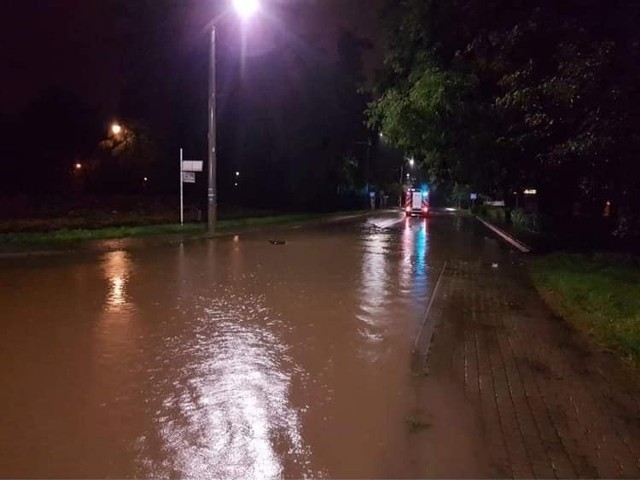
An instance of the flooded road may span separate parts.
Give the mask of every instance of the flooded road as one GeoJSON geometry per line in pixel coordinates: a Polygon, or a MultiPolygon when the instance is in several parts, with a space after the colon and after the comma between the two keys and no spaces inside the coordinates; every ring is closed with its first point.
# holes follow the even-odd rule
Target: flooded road
{"type": "Polygon", "coordinates": [[[472,219],[449,216],[407,220],[395,213],[357,221],[143,249],[0,260],[0,477],[167,477],[214,478],[343,477],[424,477],[423,464],[430,460],[412,419],[420,393],[411,367],[413,343],[443,261],[452,255],[477,255],[488,243],[472,219]],[[286,245],[271,245],[273,237],[287,241],[286,245]]]}

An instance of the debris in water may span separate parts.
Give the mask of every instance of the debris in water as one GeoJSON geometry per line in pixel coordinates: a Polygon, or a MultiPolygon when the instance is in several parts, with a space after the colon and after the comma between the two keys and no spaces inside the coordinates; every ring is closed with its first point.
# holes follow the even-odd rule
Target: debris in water
{"type": "Polygon", "coordinates": [[[286,243],[286,241],[280,240],[269,240],[269,243],[273,245],[278,245],[278,246],[287,244],[286,243]]]}
{"type": "Polygon", "coordinates": [[[432,425],[428,422],[426,422],[416,418],[411,417],[406,420],[407,427],[408,425],[409,432],[413,434],[417,434],[425,430],[429,429],[432,425]]]}

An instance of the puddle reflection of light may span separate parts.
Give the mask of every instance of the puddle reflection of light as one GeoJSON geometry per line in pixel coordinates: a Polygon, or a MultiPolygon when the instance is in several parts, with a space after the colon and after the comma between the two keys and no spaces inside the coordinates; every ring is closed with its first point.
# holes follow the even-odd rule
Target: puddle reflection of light
{"type": "Polygon", "coordinates": [[[367,342],[374,343],[382,340],[383,331],[386,321],[386,308],[389,292],[388,253],[389,235],[385,233],[372,233],[365,240],[361,271],[360,310],[357,317],[361,323],[360,334],[367,342]]]}
{"type": "Polygon", "coordinates": [[[409,288],[411,279],[411,267],[412,243],[411,221],[410,217],[406,217],[403,225],[402,234],[402,256],[400,272],[401,277],[400,281],[400,285],[403,291],[405,291],[409,288]]]}
{"type": "Polygon", "coordinates": [[[383,234],[374,234],[366,242],[362,266],[362,276],[367,303],[375,307],[380,306],[384,299],[386,293],[387,271],[387,254],[386,250],[387,240],[387,236],[383,234]]]}
{"type": "Polygon", "coordinates": [[[424,219],[418,220],[407,218],[405,221],[402,236],[402,256],[400,274],[400,284],[403,291],[407,292],[411,291],[422,292],[426,286],[428,273],[427,259],[429,248],[428,220],[424,219]]]}
{"type": "Polygon", "coordinates": [[[426,220],[422,220],[419,228],[417,237],[416,242],[416,261],[415,270],[417,274],[423,273],[426,269],[426,255],[428,247],[427,242],[427,224],[426,220]]]}
{"type": "MultiPolygon", "coordinates": [[[[291,374],[287,372],[296,370],[280,338],[268,329],[246,323],[243,318],[246,313],[266,324],[271,323],[262,309],[249,307],[235,318],[228,317],[232,306],[220,304],[206,313],[195,344],[181,341],[180,350],[192,360],[181,372],[186,375],[175,383],[181,387],[163,401],[164,421],[161,426],[161,434],[166,445],[174,453],[172,469],[185,478],[281,478],[284,470],[283,460],[292,460],[301,466],[305,464],[309,454],[304,444],[297,410],[290,405],[291,374]]],[[[162,471],[155,471],[152,476],[164,476],[162,471]]],[[[176,358],[177,364],[184,359],[176,358]]]]}
{"type": "Polygon", "coordinates": [[[134,264],[127,252],[123,251],[113,251],[105,254],[102,258],[102,268],[107,290],[102,313],[99,321],[96,325],[95,335],[96,343],[96,357],[101,364],[107,366],[112,371],[120,372],[117,377],[118,384],[111,387],[111,391],[116,391],[131,378],[127,376],[132,370],[131,366],[136,364],[138,351],[137,346],[137,329],[139,325],[137,321],[137,313],[128,291],[129,284],[134,264]]]}
{"type": "Polygon", "coordinates": [[[131,266],[131,262],[126,251],[114,251],[106,254],[103,263],[103,267],[107,281],[109,285],[109,290],[107,294],[106,305],[107,310],[113,312],[120,311],[127,303],[126,287],[129,280],[131,266]]]}
{"type": "Polygon", "coordinates": [[[111,291],[109,295],[109,303],[113,306],[119,306],[125,304],[124,289],[124,277],[115,277],[110,280],[111,282],[111,291]]]}

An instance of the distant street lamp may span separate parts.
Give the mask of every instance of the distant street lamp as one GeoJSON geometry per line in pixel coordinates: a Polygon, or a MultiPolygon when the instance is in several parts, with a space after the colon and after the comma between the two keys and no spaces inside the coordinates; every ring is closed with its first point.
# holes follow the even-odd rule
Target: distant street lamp
{"type": "MultiPolygon", "coordinates": [[[[400,183],[402,184],[404,180],[405,177],[404,170],[405,161],[408,162],[410,168],[414,168],[415,162],[414,158],[404,158],[401,165],[400,176],[400,183]]],[[[409,178],[411,174],[407,174],[406,177],[409,178]]]]}
{"type": "MultiPolygon", "coordinates": [[[[415,161],[413,157],[409,158],[403,158],[402,165],[401,163],[400,178],[400,191],[399,204],[401,208],[402,206],[402,192],[403,194],[402,186],[404,185],[405,179],[404,169],[405,161],[408,162],[410,168],[413,168],[415,164],[415,161]]],[[[410,177],[410,175],[408,172],[406,175],[407,181],[410,177]]]]}
{"type": "MultiPolygon", "coordinates": [[[[216,97],[217,93],[216,72],[216,25],[214,21],[211,28],[210,47],[209,101],[208,130],[208,187],[207,194],[208,216],[207,231],[214,234],[217,217],[217,112],[216,97]]],[[[233,0],[233,7],[239,17],[246,21],[260,10],[260,5],[259,0],[233,0]]]]}
{"type": "Polygon", "coordinates": [[[80,163],[76,163],[74,167],[76,171],[78,171],[82,169],[82,164],[80,163]]]}
{"type": "Polygon", "coordinates": [[[111,126],[111,132],[115,135],[119,135],[122,131],[122,127],[121,125],[117,123],[113,123],[111,126]]]}

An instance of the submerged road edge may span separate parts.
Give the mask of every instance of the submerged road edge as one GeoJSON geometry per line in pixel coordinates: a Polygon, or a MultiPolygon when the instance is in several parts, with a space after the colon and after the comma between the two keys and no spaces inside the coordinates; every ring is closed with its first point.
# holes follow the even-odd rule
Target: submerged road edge
{"type": "Polygon", "coordinates": [[[477,216],[474,217],[488,228],[499,236],[504,240],[516,248],[523,253],[530,253],[532,249],[528,246],[522,242],[516,239],[504,231],[500,229],[494,225],[484,220],[477,216]]]}
{"type": "MultiPolygon", "coordinates": [[[[429,320],[431,308],[437,295],[440,284],[447,266],[447,261],[445,261],[441,270],[426,311],[418,331],[414,340],[413,351],[416,354],[418,349],[418,344],[426,327],[429,320]]],[[[431,322],[427,331],[428,336],[427,338],[426,349],[424,353],[425,357],[427,357],[430,349],[431,342],[435,328],[435,325],[431,322]]]]}
{"type": "Polygon", "coordinates": [[[203,233],[191,234],[175,233],[108,238],[97,240],[93,239],[73,241],[66,243],[54,244],[54,248],[30,250],[30,244],[17,244],[12,246],[19,248],[2,250],[10,244],[0,245],[0,260],[9,259],[61,255],[76,254],[82,252],[97,252],[128,251],[142,247],[155,246],[177,245],[195,241],[212,240],[231,237],[235,235],[249,234],[264,231],[283,231],[289,229],[294,229],[341,222],[353,221],[369,216],[378,211],[365,211],[352,214],[343,214],[316,219],[302,220],[253,226],[240,227],[218,232],[214,234],[203,233]]]}

